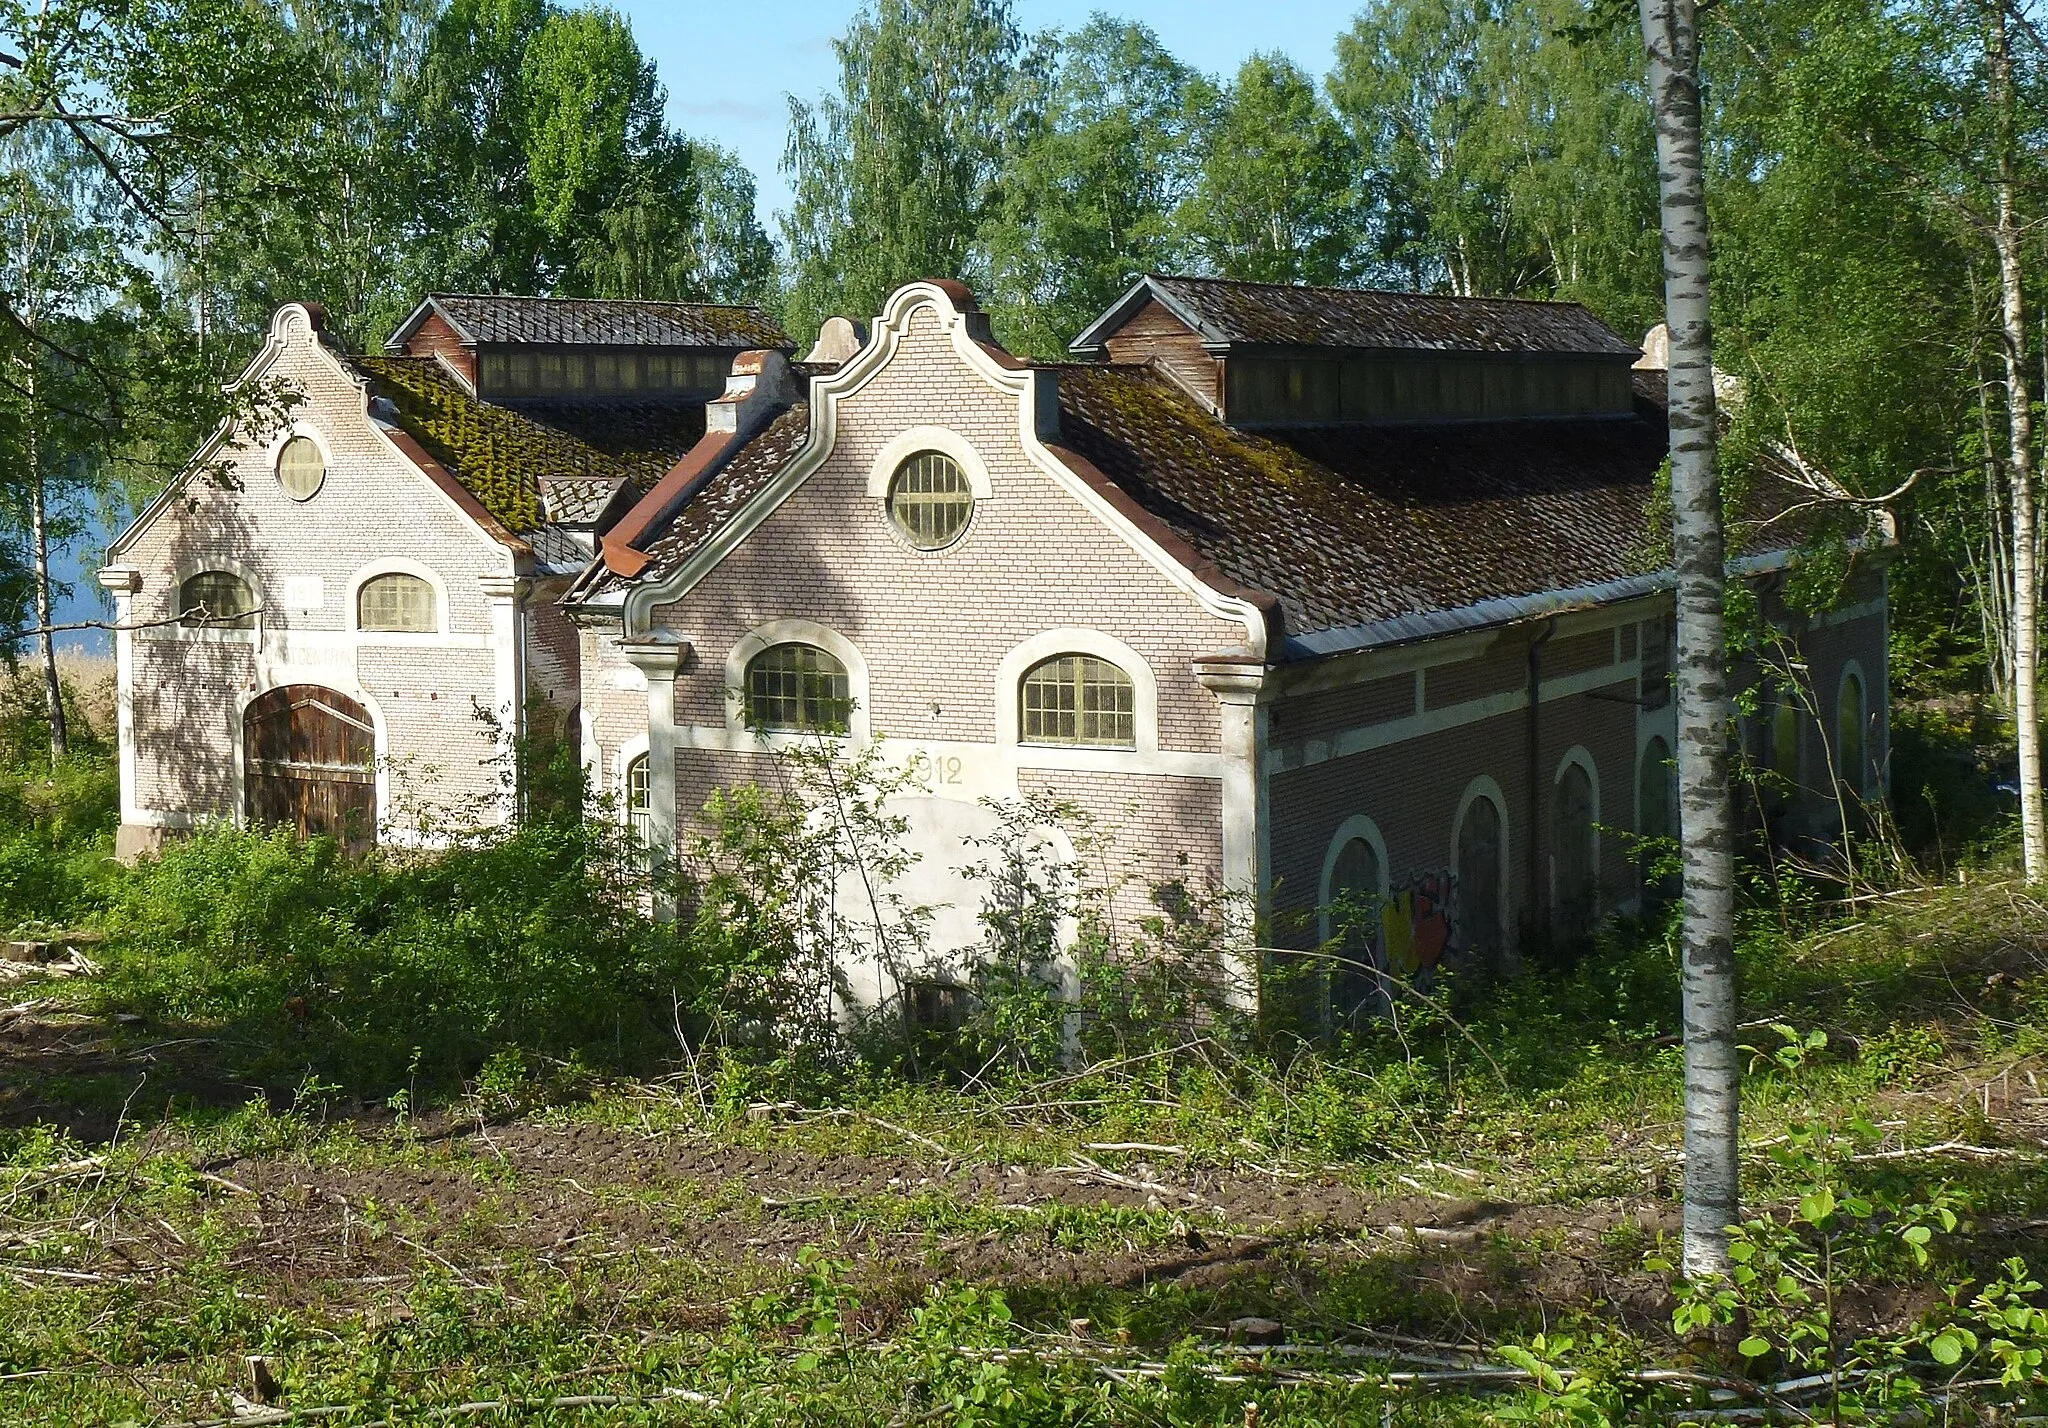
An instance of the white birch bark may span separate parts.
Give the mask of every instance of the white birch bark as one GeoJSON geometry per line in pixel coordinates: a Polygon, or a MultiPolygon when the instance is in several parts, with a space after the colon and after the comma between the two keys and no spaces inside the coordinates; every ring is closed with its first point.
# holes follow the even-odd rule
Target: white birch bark
{"type": "Polygon", "coordinates": [[[2011,503],[2013,584],[2011,641],[2013,698],[2018,757],[2024,877],[2031,883],[2048,878],[2048,821],[2044,821],[2041,736],[2038,703],[2038,548],[2032,448],[2032,410],[2027,372],[2020,233],[2015,213],[2013,78],[2006,11],[1994,6],[1989,75],[1998,128],[1997,210],[1991,236],[1998,255],[2009,448],[2007,462],[2011,503]]]}
{"type": "Polygon", "coordinates": [[[1732,713],[1725,672],[1725,562],[1709,311],[1709,237],[1706,205],[1695,0],[1638,0],[1656,131],[1666,289],[1671,487],[1677,615],[1675,700],[1684,894],[1682,922],[1682,993],[1685,1053],[1683,1270],[1691,1278],[1726,1276],[1727,1230],[1737,1219],[1739,1205],[1737,999],[1732,933],[1734,821],[1728,747],[1732,713]]]}

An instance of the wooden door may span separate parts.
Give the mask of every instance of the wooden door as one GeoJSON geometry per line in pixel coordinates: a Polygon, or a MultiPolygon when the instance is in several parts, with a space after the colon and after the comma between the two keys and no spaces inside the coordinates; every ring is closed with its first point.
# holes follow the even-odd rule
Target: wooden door
{"type": "Polygon", "coordinates": [[[251,703],[244,715],[244,764],[246,811],[251,825],[284,825],[304,837],[329,834],[354,852],[369,847],[376,839],[375,739],[368,713],[360,704],[331,689],[315,685],[289,685],[270,690],[251,703]]]}

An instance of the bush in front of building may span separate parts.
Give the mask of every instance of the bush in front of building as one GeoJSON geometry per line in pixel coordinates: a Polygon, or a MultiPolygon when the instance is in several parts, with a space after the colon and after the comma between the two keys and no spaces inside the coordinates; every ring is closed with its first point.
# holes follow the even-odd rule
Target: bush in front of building
{"type": "Polygon", "coordinates": [[[230,1068],[271,1085],[320,1076],[367,1097],[452,1090],[501,1048],[596,1069],[639,1067],[674,1049],[675,989],[687,983],[684,938],[643,913],[643,876],[618,834],[598,821],[540,820],[428,856],[390,851],[350,859],[329,839],[298,840],[288,832],[208,828],[175,842],[123,879],[105,917],[110,949],[94,994],[166,1028],[187,1027],[216,1039],[230,1068]]]}

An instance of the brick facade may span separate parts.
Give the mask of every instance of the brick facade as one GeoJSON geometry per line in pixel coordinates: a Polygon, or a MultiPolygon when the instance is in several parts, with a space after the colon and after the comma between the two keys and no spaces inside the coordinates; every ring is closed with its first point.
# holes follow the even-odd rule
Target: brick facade
{"type": "Polygon", "coordinates": [[[263,375],[302,394],[287,431],[231,440],[218,455],[230,476],[221,482],[202,472],[175,488],[116,543],[111,563],[134,571],[138,584],[124,599],[124,621],[145,626],[176,614],[180,581],[203,570],[229,570],[247,581],[262,609],[257,630],[194,630],[166,624],[121,635],[128,669],[124,734],[124,848],[145,849],[164,829],[238,815],[240,711],[258,692],[290,682],[331,686],[367,708],[379,726],[378,753],[385,770],[380,802],[387,815],[404,805],[441,819],[484,804],[501,790],[489,731],[473,717],[473,700],[495,706],[505,639],[481,581],[513,572],[513,552],[493,539],[398,451],[368,415],[363,388],[323,345],[302,309],[285,308],[273,328],[274,355],[263,375]],[[434,635],[387,635],[354,630],[354,587],[370,573],[393,569],[431,577],[442,629],[434,635]],[[286,496],[274,472],[275,451],[289,433],[311,436],[325,453],[325,476],[318,493],[303,503],[286,496]]]}

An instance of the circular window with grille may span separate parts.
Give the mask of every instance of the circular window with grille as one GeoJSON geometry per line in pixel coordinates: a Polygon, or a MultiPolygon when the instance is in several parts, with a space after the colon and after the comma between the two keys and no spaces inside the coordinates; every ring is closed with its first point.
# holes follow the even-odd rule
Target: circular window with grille
{"type": "Polygon", "coordinates": [[[950,545],[961,537],[973,512],[974,498],[967,476],[953,459],[934,450],[913,454],[898,467],[888,489],[887,505],[892,522],[916,548],[934,551],[950,545]]]}
{"type": "Polygon", "coordinates": [[[320,490],[324,482],[324,457],[318,445],[307,436],[295,436],[282,445],[277,460],[277,475],[282,488],[288,496],[297,501],[308,501],[320,490]]]}

